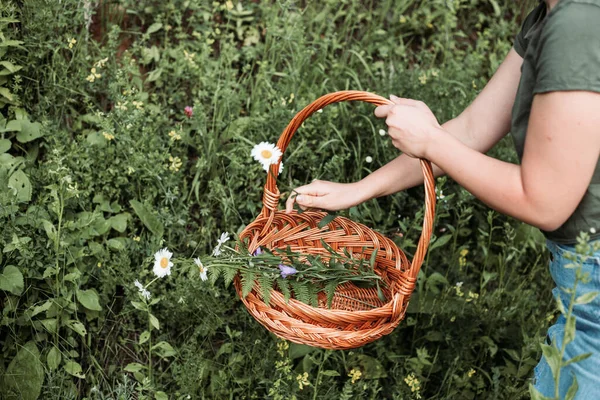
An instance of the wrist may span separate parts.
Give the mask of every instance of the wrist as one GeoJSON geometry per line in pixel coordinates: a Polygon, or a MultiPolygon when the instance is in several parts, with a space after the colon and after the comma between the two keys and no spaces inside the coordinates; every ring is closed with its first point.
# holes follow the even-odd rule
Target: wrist
{"type": "Polygon", "coordinates": [[[443,127],[439,126],[430,131],[430,136],[429,143],[425,150],[424,158],[432,162],[435,162],[436,155],[439,149],[443,148],[447,145],[447,141],[451,136],[443,127]]]}
{"type": "Polygon", "coordinates": [[[365,178],[361,180],[356,182],[351,183],[350,190],[356,194],[357,204],[363,203],[376,197],[378,197],[375,189],[371,183],[365,178]]]}

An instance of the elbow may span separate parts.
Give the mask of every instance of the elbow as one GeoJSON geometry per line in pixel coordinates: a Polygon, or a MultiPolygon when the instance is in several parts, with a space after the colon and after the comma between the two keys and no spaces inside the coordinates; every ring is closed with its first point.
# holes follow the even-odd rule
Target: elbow
{"type": "Polygon", "coordinates": [[[529,222],[532,224],[532,225],[544,231],[549,232],[555,231],[559,228],[565,223],[569,216],[564,216],[560,213],[552,212],[544,212],[537,214],[535,220],[529,222]]]}

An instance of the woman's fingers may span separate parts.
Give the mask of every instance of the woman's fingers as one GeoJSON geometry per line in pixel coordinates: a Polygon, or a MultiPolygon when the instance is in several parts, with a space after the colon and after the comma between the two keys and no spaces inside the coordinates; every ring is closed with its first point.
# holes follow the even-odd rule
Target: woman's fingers
{"type": "Polygon", "coordinates": [[[286,213],[290,213],[293,209],[294,202],[297,202],[300,206],[311,207],[317,207],[316,205],[317,200],[312,199],[325,194],[323,190],[321,181],[316,180],[311,183],[294,189],[291,194],[286,201],[286,213]]]}

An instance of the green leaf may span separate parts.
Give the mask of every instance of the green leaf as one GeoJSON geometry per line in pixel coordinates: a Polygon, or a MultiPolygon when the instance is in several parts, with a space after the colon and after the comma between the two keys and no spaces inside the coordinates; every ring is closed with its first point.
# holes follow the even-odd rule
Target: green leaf
{"type": "Polygon", "coordinates": [[[564,335],[563,339],[565,344],[572,342],[575,337],[576,331],[576,320],[574,316],[568,316],[566,319],[564,335]]]}
{"type": "Polygon", "coordinates": [[[107,241],[107,243],[108,247],[112,249],[117,251],[121,251],[125,250],[126,246],[126,240],[128,239],[119,237],[117,238],[112,238],[107,241]]]}
{"type": "Polygon", "coordinates": [[[50,370],[53,371],[57,369],[60,364],[62,356],[60,352],[57,348],[53,346],[48,353],[46,358],[47,364],[50,370]]]}
{"type": "Polygon", "coordinates": [[[306,304],[310,304],[310,293],[306,283],[307,282],[290,281],[290,285],[292,286],[294,292],[294,296],[297,300],[305,303],[306,304]]]}
{"type": "Polygon", "coordinates": [[[40,132],[41,124],[37,122],[33,123],[27,120],[21,120],[21,130],[17,133],[16,138],[20,143],[26,143],[34,140],[44,135],[40,132]]]}
{"type": "Polygon", "coordinates": [[[69,374],[78,378],[83,379],[86,377],[82,373],[82,368],[80,364],[74,361],[70,360],[66,362],[64,366],[64,370],[69,374]]]}
{"type": "Polygon", "coordinates": [[[339,283],[335,281],[331,281],[329,282],[328,282],[324,289],[327,299],[327,308],[331,308],[333,298],[334,298],[336,288],[337,288],[338,284],[339,283]]]}
{"type": "Polygon", "coordinates": [[[82,337],[86,335],[87,333],[85,326],[80,322],[75,320],[70,320],[67,322],[67,326],[75,332],[82,336],[82,337]]]}
{"type": "Polygon", "coordinates": [[[269,305],[270,300],[271,296],[271,292],[273,289],[273,283],[274,283],[273,279],[268,276],[269,275],[263,273],[263,274],[259,275],[258,281],[260,286],[261,294],[266,305],[269,305]]]}
{"type": "Polygon", "coordinates": [[[334,214],[328,214],[322,218],[317,225],[319,229],[324,227],[335,219],[336,215],[334,214]]]}
{"type": "Polygon", "coordinates": [[[252,290],[254,286],[254,282],[256,277],[256,273],[253,271],[245,270],[245,269],[241,271],[242,292],[242,296],[245,298],[252,290]]]}
{"type": "Polygon", "coordinates": [[[135,200],[131,200],[130,203],[136,214],[140,219],[145,226],[155,235],[161,238],[165,230],[163,226],[155,215],[143,204],[135,200]]]}
{"type": "Polygon", "coordinates": [[[286,279],[281,278],[277,278],[277,284],[279,289],[284,296],[284,300],[287,304],[291,296],[291,293],[289,283],[286,279]]]}
{"type": "Polygon", "coordinates": [[[155,400],[168,400],[168,396],[165,392],[161,391],[157,391],[155,394],[155,400]]]}
{"type": "Polygon", "coordinates": [[[375,265],[377,254],[379,249],[377,248],[375,248],[371,255],[369,264],[371,269],[373,269],[375,265]]]}
{"type": "Polygon", "coordinates": [[[124,369],[125,371],[130,372],[137,372],[146,368],[145,366],[139,363],[135,362],[131,363],[129,363],[124,369]]]}
{"type": "Polygon", "coordinates": [[[152,350],[157,350],[158,353],[160,357],[165,358],[175,356],[177,353],[170,344],[165,341],[161,341],[152,346],[152,350]]]}
{"type": "Polygon", "coordinates": [[[229,286],[233,281],[238,272],[238,270],[234,268],[228,267],[227,267],[223,269],[223,273],[225,286],[227,289],[229,286]]]}
{"type": "Polygon", "coordinates": [[[552,371],[553,376],[556,380],[557,373],[560,366],[561,361],[559,351],[556,347],[550,345],[542,344],[541,346],[543,354],[550,367],[552,371]]]}
{"type": "Polygon", "coordinates": [[[149,319],[150,323],[155,329],[160,330],[160,325],[159,321],[153,314],[149,314],[149,319]]]}
{"type": "Polygon", "coordinates": [[[144,303],[135,301],[131,301],[132,306],[137,309],[143,311],[147,311],[147,305],[144,303]]]}
{"type": "Polygon", "coordinates": [[[591,353],[584,353],[586,354],[581,354],[574,357],[563,363],[563,367],[565,367],[573,363],[576,363],[584,360],[588,358],[593,354],[591,353]]]}
{"type": "Polygon", "coordinates": [[[431,251],[438,247],[441,247],[448,243],[452,237],[452,234],[447,234],[438,238],[430,244],[429,249],[429,251],[431,251]]]}
{"type": "Polygon", "coordinates": [[[303,344],[289,343],[289,356],[292,360],[305,356],[305,355],[313,352],[319,350],[317,347],[308,346],[303,344]]]}
{"type": "Polygon", "coordinates": [[[552,398],[550,398],[543,396],[530,382],[529,387],[529,393],[531,397],[531,400],[552,400],[552,398]]]}
{"type": "Polygon", "coordinates": [[[53,334],[57,333],[58,323],[56,318],[50,318],[48,319],[41,320],[41,322],[43,326],[49,333],[53,334]]]}
{"type": "Polygon", "coordinates": [[[13,294],[19,296],[21,295],[24,289],[24,282],[23,277],[21,273],[17,267],[11,265],[7,265],[0,276],[0,290],[11,292],[13,294]]]}
{"type": "Polygon", "coordinates": [[[151,34],[156,32],[160,30],[162,28],[163,24],[159,22],[157,22],[152,24],[148,27],[148,28],[146,32],[147,34],[151,34]]]}
{"type": "Polygon", "coordinates": [[[39,398],[44,380],[44,369],[40,359],[40,353],[35,343],[30,341],[20,348],[16,355],[11,361],[6,370],[1,374],[0,394],[0,398],[6,399],[35,400],[39,398]]]}
{"type": "Polygon", "coordinates": [[[11,176],[8,183],[8,187],[14,190],[16,194],[17,200],[20,202],[30,202],[32,195],[32,187],[28,177],[22,170],[16,170],[11,176]]]}
{"type": "Polygon", "coordinates": [[[127,223],[128,219],[132,216],[128,213],[122,213],[112,217],[108,220],[111,225],[111,227],[121,233],[125,231],[127,227],[127,223]]]}
{"type": "Polygon", "coordinates": [[[587,304],[594,300],[600,293],[600,292],[596,291],[594,292],[589,292],[584,294],[580,296],[575,299],[575,305],[586,304],[587,304]]]}
{"type": "Polygon", "coordinates": [[[556,297],[555,300],[555,302],[559,311],[562,313],[560,314],[566,314],[566,312],[564,306],[564,305],[560,297],[556,297]]]}
{"type": "Polygon", "coordinates": [[[218,266],[211,266],[208,270],[208,274],[209,282],[214,286],[215,284],[222,272],[222,267],[218,266]]]}
{"type": "Polygon", "coordinates": [[[573,374],[573,382],[566,393],[565,400],[571,400],[575,399],[578,389],[579,388],[576,375],[573,374]]]}
{"type": "Polygon", "coordinates": [[[51,307],[52,303],[52,301],[51,300],[47,300],[41,305],[35,306],[32,311],[31,313],[31,317],[32,317],[42,312],[46,311],[51,307]]]}
{"type": "Polygon", "coordinates": [[[98,295],[94,289],[82,290],[77,289],[76,292],[76,296],[79,302],[86,308],[90,310],[97,311],[102,311],[102,308],[99,303],[99,299],[98,295]]]}
{"type": "Polygon", "coordinates": [[[11,141],[7,139],[0,139],[0,154],[7,152],[11,147],[11,141]]]}
{"type": "Polygon", "coordinates": [[[341,376],[337,371],[333,370],[324,370],[326,371],[321,371],[321,374],[325,376],[327,376],[336,377],[341,376]]]}
{"type": "Polygon", "coordinates": [[[146,330],[140,335],[138,343],[141,345],[148,341],[150,339],[151,335],[149,331],[147,330],[146,330]]]}
{"type": "Polygon", "coordinates": [[[150,72],[146,80],[148,82],[153,82],[159,79],[162,74],[163,70],[160,67],[150,72]]]}

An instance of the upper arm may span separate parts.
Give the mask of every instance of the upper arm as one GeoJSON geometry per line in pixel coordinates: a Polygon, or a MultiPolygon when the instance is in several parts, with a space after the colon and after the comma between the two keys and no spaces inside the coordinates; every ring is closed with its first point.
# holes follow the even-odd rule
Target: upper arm
{"type": "Polygon", "coordinates": [[[511,121],[511,114],[521,75],[522,58],[513,48],[488,83],[472,103],[462,113],[459,118],[464,119],[467,132],[466,145],[484,153],[488,150],[510,131],[511,121]]]}
{"type": "Polygon", "coordinates": [[[545,221],[543,229],[550,231],[557,229],[569,218],[579,204],[587,189],[594,173],[600,152],[600,93],[588,91],[556,91],[535,95],[532,106],[522,162],[521,174],[524,193],[534,207],[542,213],[545,221]]]}

